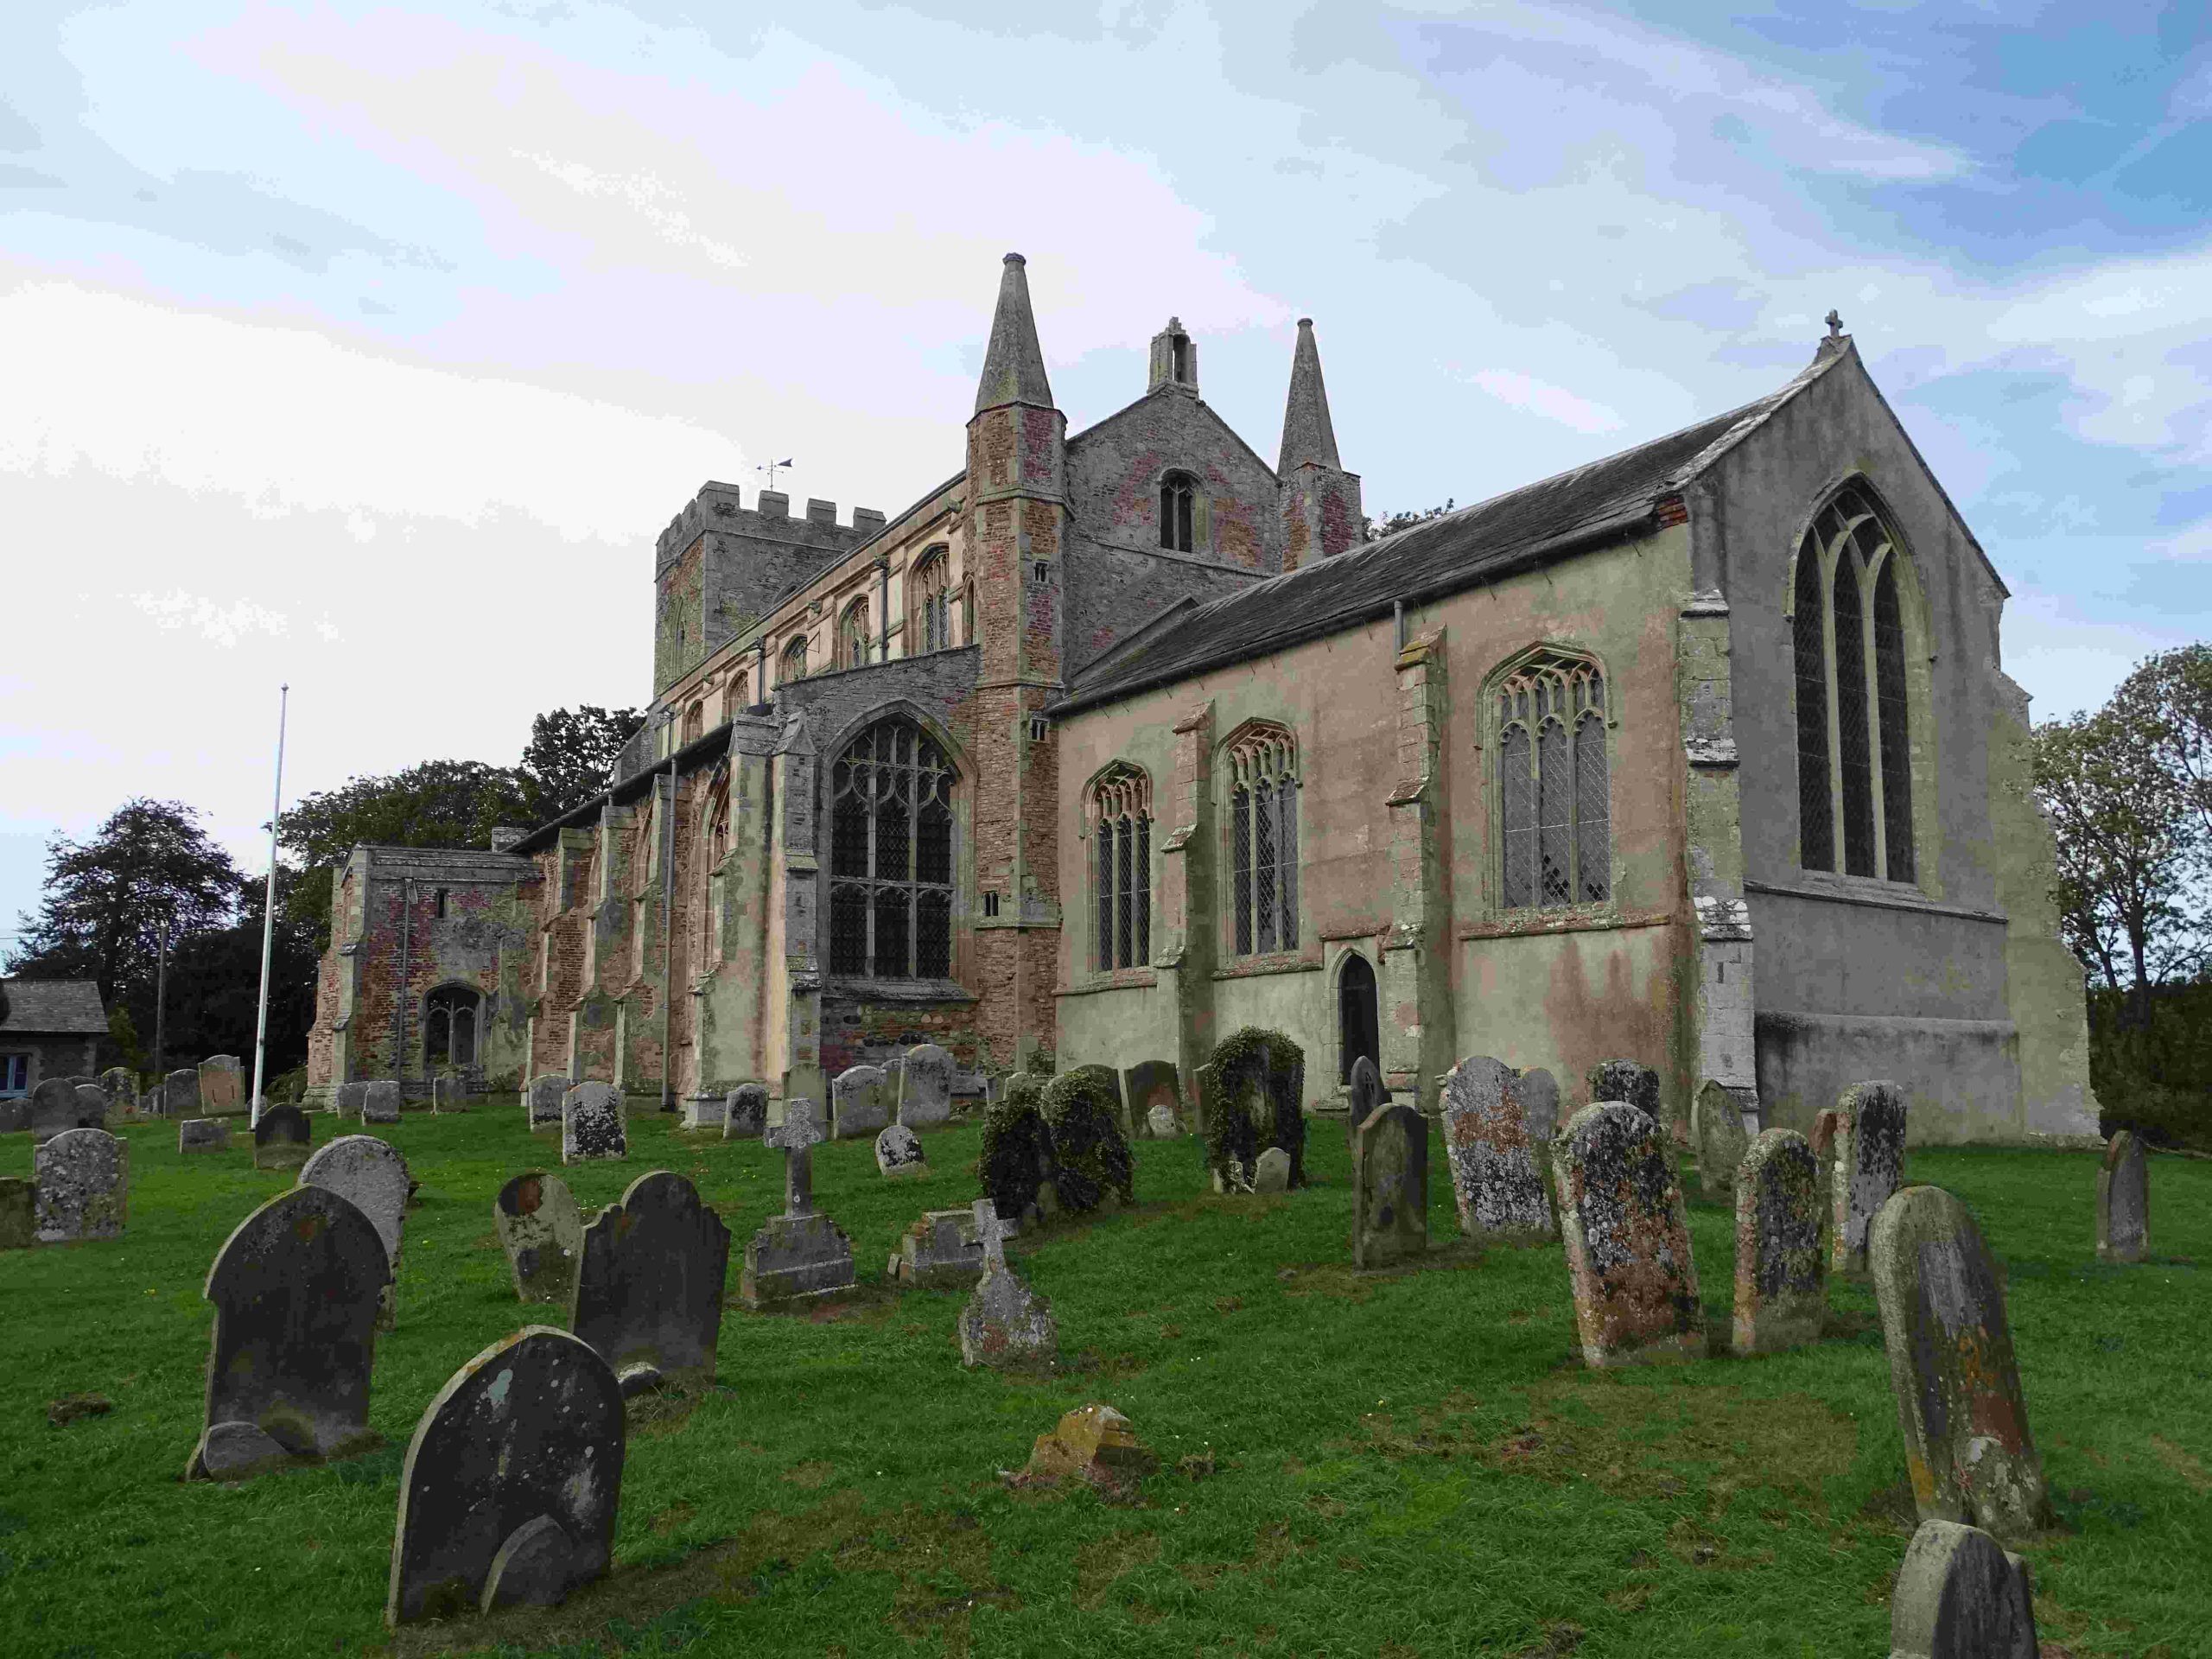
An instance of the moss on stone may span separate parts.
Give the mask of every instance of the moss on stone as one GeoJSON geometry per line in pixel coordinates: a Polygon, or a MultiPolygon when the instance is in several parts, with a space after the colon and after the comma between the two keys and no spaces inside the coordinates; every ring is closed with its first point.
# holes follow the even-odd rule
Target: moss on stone
{"type": "Polygon", "coordinates": [[[1196,1075],[1205,1123],[1206,1163],[1225,1190],[1249,1186],[1260,1153],[1281,1146],[1291,1160],[1290,1186],[1304,1186],[1303,1151],[1306,1125],[1302,1109],[1303,1050],[1284,1033],[1262,1028],[1243,1027],[1224,1039],[1196,1075]]]}
{"type": "Polygon", "coordinates": [[[1077,1214],[1095,1210],[1110,1190],[1126,1204],[1133,1202],[1133,1156],[1119,1121],[1119,1091],[1109,1068],[1087,1065],[1055,1078],[1044,1092],[1043,1116],[1050,1137],[1055,1189],[1064,1208],[1077,1214]]]}
{"type": "Polygon", "coordinates": [[[981,1196],[990,1198],[1001,1218],[1019,1221],[1036,1208],[1039,1188],[1053,1173],[1051,1137],[1040,1106],[1040,1091],[1033,1079],[1019,1077],[1010,1082],[1004,1098],[988,1108],[983,1118],[982,1144],[975,1169],[981,1196]]]}

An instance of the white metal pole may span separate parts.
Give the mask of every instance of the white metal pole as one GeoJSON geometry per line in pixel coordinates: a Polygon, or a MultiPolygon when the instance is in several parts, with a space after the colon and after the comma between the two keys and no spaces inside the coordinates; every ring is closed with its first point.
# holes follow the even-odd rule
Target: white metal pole
{"type": "Polygon", "coordinates": [[[257,1128],[262,1109],[265,1058],[267,1015],[273,941],[273,925],[279,824],[281,820],[282,780],[289,685],[280,684],[280,720],[276,760],[276,776],[270,836],[270,862],[264,896],[264,929],[257,1023],[256,1050],[250,1122],[257,1128]]]}

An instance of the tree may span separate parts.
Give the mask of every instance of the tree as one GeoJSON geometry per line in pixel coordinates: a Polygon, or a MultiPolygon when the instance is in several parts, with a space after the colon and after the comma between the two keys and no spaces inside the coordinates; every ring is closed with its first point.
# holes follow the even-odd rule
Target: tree
{"type": "Polygon", "coordinates": [[[2156,763],[2175,781],[2195,822],[2199,853],[2212,846],[2212,645],[2201,643],[2152,656],[2136,667],[2115,691],[2112,705],[2145,729],[2156,763]]]}
{"type": "MultiPolygon", "coordinates": [[[[172,949],[166,1036],[171,1055],[237,1054],[251,1070],[260,981],[264,887],[261,877],[242,878],[234,925],[191,934],[172,949]]],[[[266,1070],[270,1078],[302,1063],[314,1017],[318,963],[315,924],[287,915],[286,902],[302,876],[279,864],[277,918],[271,941],[266,1070]]],[[[150,1032],[151,994],[149,988],[143,1012],[132,1005],[133,1025],[150,1032]]]]}
{"type": "Polygon", "coordinates": [[[624,747],[645,723],[645,711],[635,709],[609,709],[593,705],[579,705],[575,709],[559,709],[537,715],[519,767],[531,804],[530,823],[535,824],[554,819],[584,804],[606,788],[609,773],[624,747]]]}
{"type": "Polygon", "coordinates": [[[1366,539],[1371,543],[1414,525],[1442,517],[1456,510],[1455,499],[1448,499],[1445,504],[1419,512],[1408,510],[1392,512],[1379,522],[1369,518],[1366,526],[1366,539]]]}

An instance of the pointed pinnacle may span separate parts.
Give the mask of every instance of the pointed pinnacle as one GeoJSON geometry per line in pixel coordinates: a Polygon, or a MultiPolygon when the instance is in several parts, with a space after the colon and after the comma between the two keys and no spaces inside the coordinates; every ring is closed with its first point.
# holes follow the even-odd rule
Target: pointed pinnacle
{"type": "Polygon", "coordinates": [[[1053,400],[1041,356],[1026,276],[1026,262],[1020,253],[1006,254],[1001,283],[975,406],[976,412],[1013,403],[1053,408],[1053,400]]]}
{"type": "Polygon", "coordinates": [[[1333,470],[1342,471],[1311,318],[1300,318],[1287,401],[1278,476],[1286,479],[1299,466],[1313,463],[1333,470]]]}

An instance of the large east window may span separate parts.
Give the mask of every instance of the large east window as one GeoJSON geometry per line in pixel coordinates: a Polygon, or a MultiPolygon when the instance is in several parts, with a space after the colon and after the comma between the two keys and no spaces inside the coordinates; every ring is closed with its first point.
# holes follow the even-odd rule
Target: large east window
{"type": "Polygon", "coordinates": [[[1240,733],[1228,747],[1229,829],[1234,954],[1243,957],[1295,950],[1298,944],[1298,777],[1295,744],[1287,730],[1273,725],[1255,725],[1240,733]]]}
{"type": "Polygon", "coordinates": [[[1118,765],[1109,769],[1093,787],[1089,804],[1093,846],[1092,869],[1096,931],[1092,959],[1100,970],[1142,967],[1150,960],[1150,875],[1152,822],[1149,778],[1135,766],[1118,765]]]}
{"type": "Polygon", "coordinates": [[[1593,661],[1569,653],[1546,651],[1517,667],[1498,687],[1496,708],[1501,898],[1504,908],[1547,908],[1606,902],[1612,893],[1606,688],[1603,673],[1593,661]]]}
{"type": "Polygon", "coordinates": [[[910,721],[891,719],[872,728],[850,744],[833,766],[830,788],[830,971],[837,975],[884,979],[945,978],[951,971],[951,914],[953,893],[954,769],[941,747],[910,721]]]}

